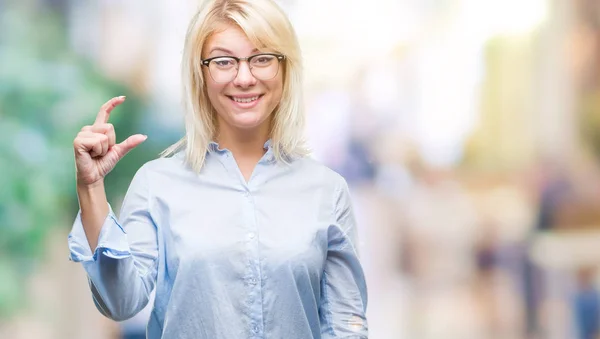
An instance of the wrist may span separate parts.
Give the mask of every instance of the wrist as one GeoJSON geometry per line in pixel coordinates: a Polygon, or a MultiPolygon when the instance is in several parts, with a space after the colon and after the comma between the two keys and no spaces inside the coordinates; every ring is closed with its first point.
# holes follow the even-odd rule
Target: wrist
{"type": "Polygon", "coordinates": [[[78,179],[76,186],[78,192],[92,192],[100,189],[104,190],[104,180],[102,179],[92,183],[86,183],[80,182],[78,179]]]}

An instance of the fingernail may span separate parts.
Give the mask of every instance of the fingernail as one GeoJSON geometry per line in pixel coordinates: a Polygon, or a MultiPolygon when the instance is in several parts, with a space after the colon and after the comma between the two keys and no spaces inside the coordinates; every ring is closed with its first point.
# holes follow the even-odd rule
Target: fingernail
{"type": "Polygon", "coordinates": [[[117,98],[121,99],[125,99],[127,97],[125,96],[120,96],[117,98]]]}

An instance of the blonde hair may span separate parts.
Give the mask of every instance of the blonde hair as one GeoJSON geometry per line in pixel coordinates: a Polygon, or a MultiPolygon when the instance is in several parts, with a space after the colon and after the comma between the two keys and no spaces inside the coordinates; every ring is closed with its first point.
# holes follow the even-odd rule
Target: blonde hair
{"type": "Polygon", "coordinates": [[[183,103],[185,114],[185,136],[179,141],[162,152],[160,156],[170,156],[185,148],[186,161],[197,173],[201,170],[210,144],[217,132],[215,111],[208,97],[203,73],[201,68],[202,50],[206,41],[224,23],[234,24],[244,31],[250,41],[258,48],[267,48],[286,56],[282,69],[284,73],[282,99],[273,113],[270,135],[272,149],[277,160],[285,162],[291,157],[308,155],[303,134],[305,121],[303,102],[302,63],[299,43],[290,21],[280,7],[273,0],[207,0],[201,6],[190,22],[186,35],[182,61],[183,103]]]}

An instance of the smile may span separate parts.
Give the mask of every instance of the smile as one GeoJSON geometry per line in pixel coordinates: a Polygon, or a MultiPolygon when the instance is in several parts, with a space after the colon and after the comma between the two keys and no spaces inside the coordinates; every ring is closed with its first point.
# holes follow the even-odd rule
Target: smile
{"type": "Polygon", "coordinates": [[[234,107],[236,107],[243,110],[251,109],[255,107],[260,103],[262,98],[265,94],[260,94],[251,97],[247,96],[243,97],[233,96],[227,96],[231,101],[233,103],[234,107]]]}
{"type": "Polygon", "coordinates": [[[262,95],[256,95],[258,96],[248,97],[241,97],[229,96],[230,99],[238,103],[250,103],[255,101],[259,99],[262,95]]]}

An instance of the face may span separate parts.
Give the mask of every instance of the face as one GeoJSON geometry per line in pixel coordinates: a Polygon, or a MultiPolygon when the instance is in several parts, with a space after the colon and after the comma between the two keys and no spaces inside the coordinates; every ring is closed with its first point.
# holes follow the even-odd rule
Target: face
{"type": "MultiPolygon", "coordinates": [[[[236,77],[228,83],[218,83],[211,77],[208,67],[202,67],[206,83],[208,96],[218,115],[219,129],[226,128],[248,131],[268,129],[272,113],[281,100],[283,88],[283,65],[279,64],[279,70],[274,78],[267,80],[256,79],[251,72],[248,62],[242,61],[239,65],[239,70],[236,77]]],[[[233,56],[241,58],[270,51],[259,51],[248,39],[244,32],[235,25],[225,25],[210,37],[205,44],[202,55],[203,59],[221,56],[233,56]]]]}

